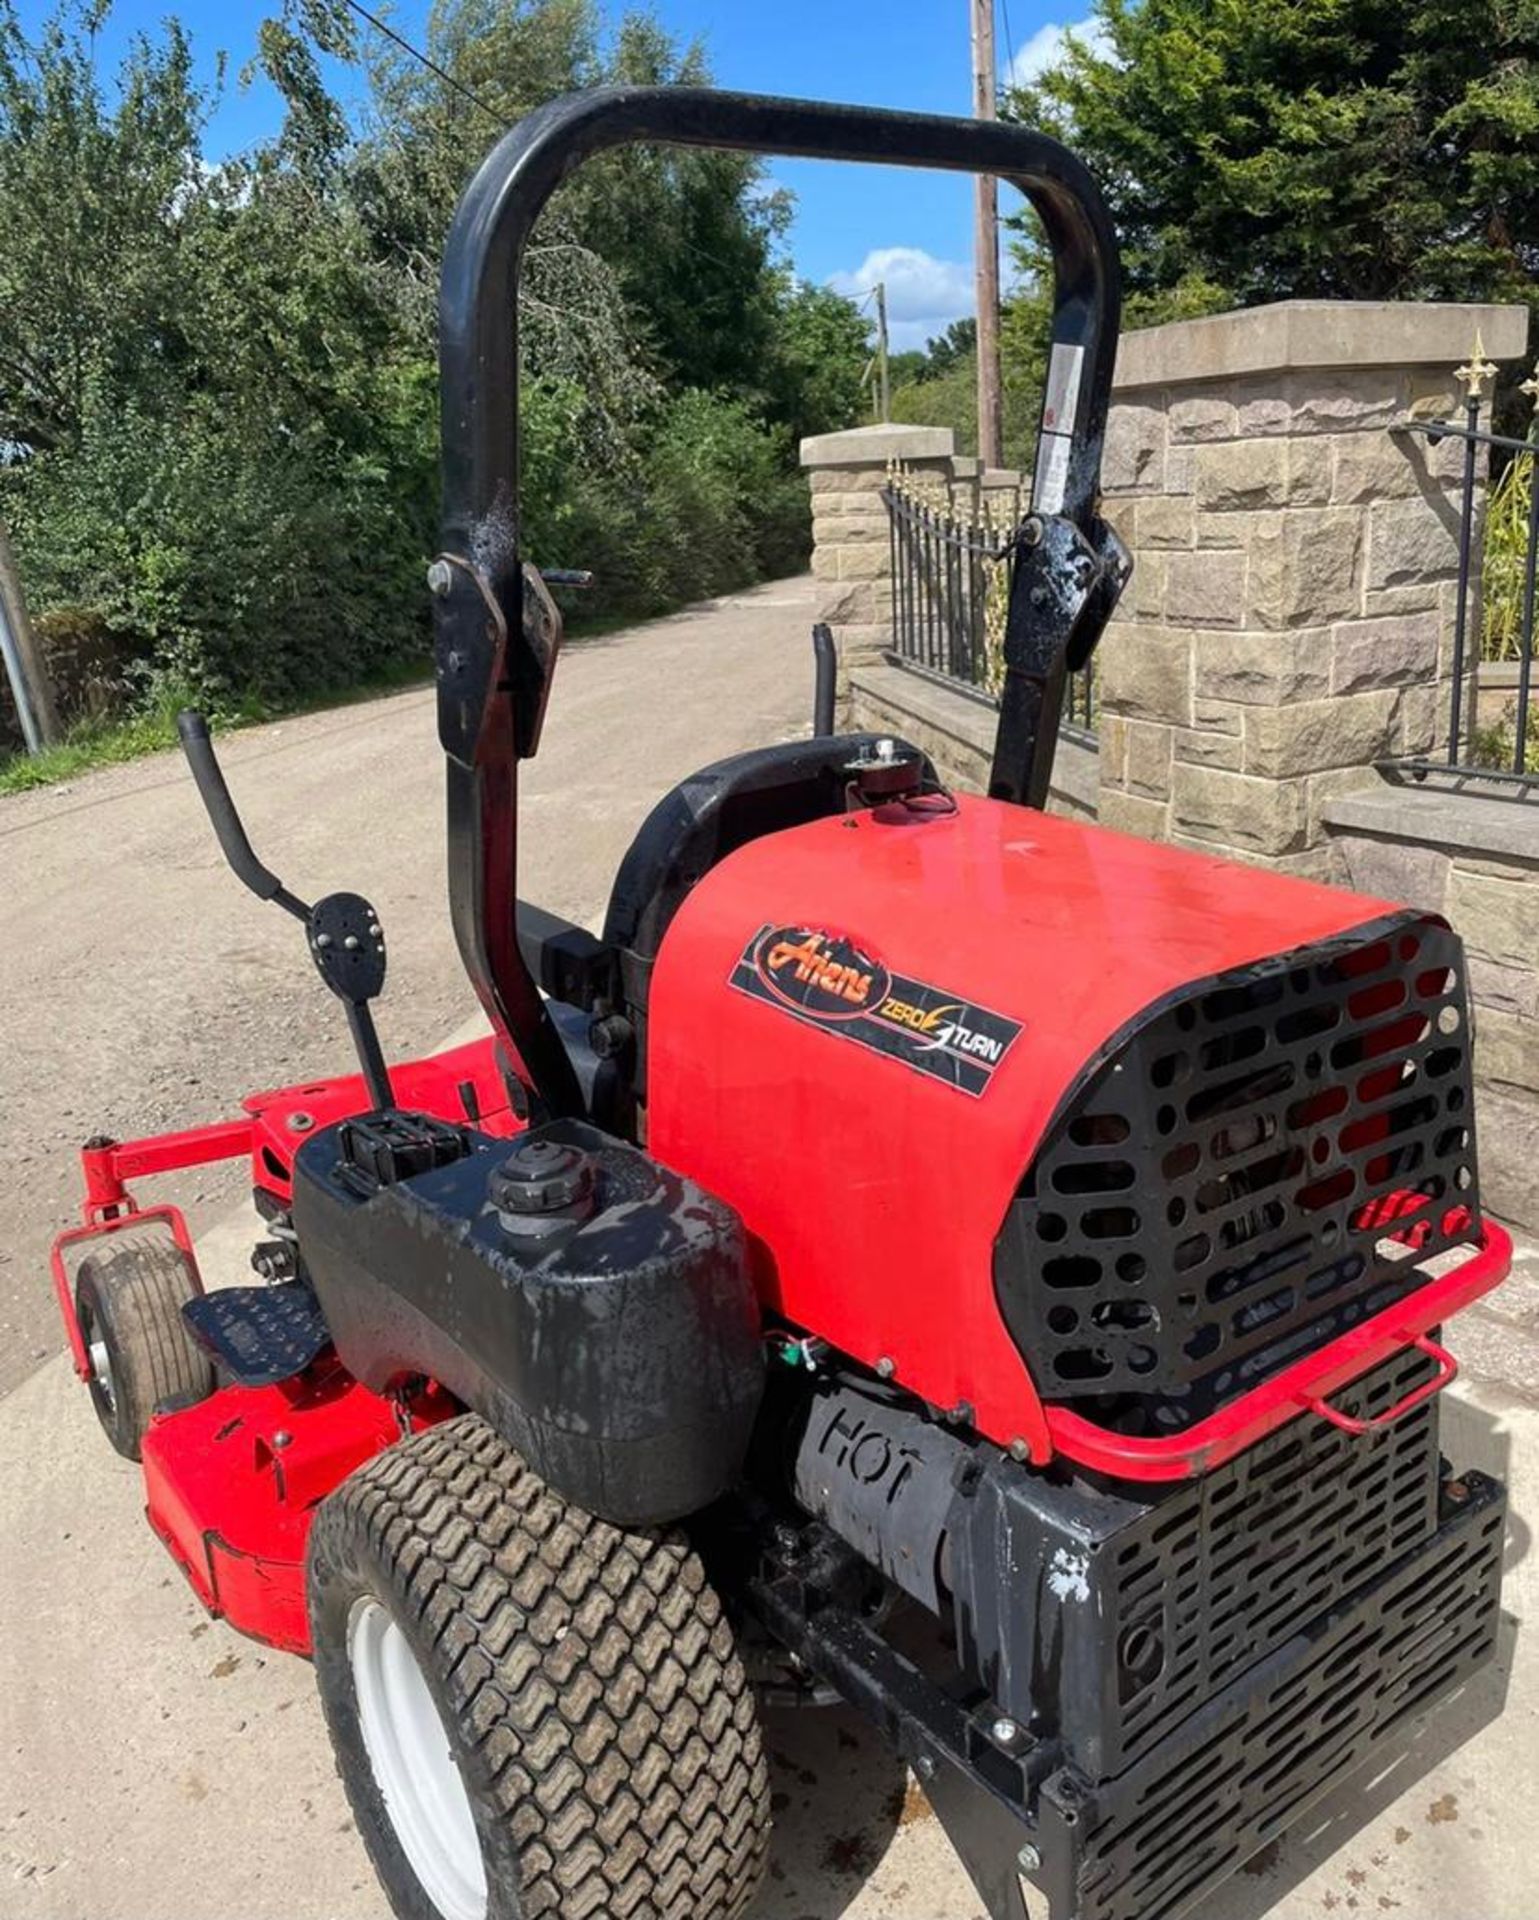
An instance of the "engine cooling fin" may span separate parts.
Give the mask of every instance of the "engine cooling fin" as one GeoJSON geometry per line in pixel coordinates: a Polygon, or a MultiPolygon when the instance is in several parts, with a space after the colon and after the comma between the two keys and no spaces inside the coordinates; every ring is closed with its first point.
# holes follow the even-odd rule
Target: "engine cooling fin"
{"type": "Polygon", "coordinates": [[[1408,912],[1182,990],[1116,1037],[1060,1111],[1026,1173],[995,1247],[995,1283],[1002,1313],[1045,1398],[1123,1432],[1156,1436],[1181,1431],[1423,1284],[1425,1259],[1468,1240],[1478,1227],[1467,998],[1461,945],[1438,920],[1408,912]]]}

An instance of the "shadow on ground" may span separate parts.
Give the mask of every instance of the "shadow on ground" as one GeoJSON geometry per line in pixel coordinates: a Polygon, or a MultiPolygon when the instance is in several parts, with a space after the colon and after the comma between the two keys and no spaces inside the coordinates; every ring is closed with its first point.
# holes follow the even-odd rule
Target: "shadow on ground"
{"type": "MultiPolygon", "coordinates": [[[[924,1879],[933,1879],[933,1859],[941,1842],[939,1825],[921,1791],[891,1749],[856,1713],[846,1708],[773,1710],[765,1714],[775,1825],[768,1881],[753,1911],[754,1920],[838,1920],[847,1914],[906,1915],[933,1911],[927,1905],[915,1905],[913,1877],[902,1861],[913,1840],[925,1840],[924,1879]]],[[[958,1907],[948,1897],[933,1912],[950,1920],[972,1920],[977,1902],[958,1907]]],[[[958,1868],[954,1887],[966,1897],[966,1883],[958,1868]]]]}

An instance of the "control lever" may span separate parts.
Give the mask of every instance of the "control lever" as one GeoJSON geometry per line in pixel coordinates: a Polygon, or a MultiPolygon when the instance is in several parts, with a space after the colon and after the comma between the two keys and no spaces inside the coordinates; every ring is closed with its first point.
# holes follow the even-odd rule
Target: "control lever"
{"type": "Polygon", "coordinates": [[[830,626],[820,622],[811,629],[815,662],[813,737],[831,737],[835,730],[835,721],[838,657],[836,644],[830,626]]]}
{"type": "Polygon", "coordinates": [[[235,807],[216,757],[206,719],[199,710],[183,709],[176,718],[181,745],[226,860],[240,881],[260,899],[271,900],[300,920],[308,920],[310,908],[283,887],[277,878],[257,858],[235,807]]]}
{"type": "Polygon", "coordinates": [[[241,821],[216,756],[207,723],[202,713],[188,708],[177,715],[177,729],[183,750],[223,853],[235,876],[260,899],[271,901],[304,923],[309,953],[324,984],[342,1002],[372,1107],[383,1110],[394,1105],[388,1072],[369,1003],[383,991],[386,971],[386,949],[381,925],[375,909],[359,895],[343,892],[326,895],[311,906],[290,892],[257,857],[241,821]]]}

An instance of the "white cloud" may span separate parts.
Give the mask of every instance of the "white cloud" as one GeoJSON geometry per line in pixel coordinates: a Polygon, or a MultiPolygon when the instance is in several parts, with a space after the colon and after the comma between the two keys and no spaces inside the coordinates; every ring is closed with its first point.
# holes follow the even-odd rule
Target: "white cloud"
{"type": "Polygon", "coordinates": [[[827,283],[834,291],[859,301],[880,281],[885,283],[890,343],[895,351],[923,347],[928,338],[940,335],[951,322],[974,312],[973,274],[970,264],[939,259],[920,248],[897,246],[872,249],[857,269],[832,274],[827,283]]]}
{"type": "Polygon", "coordinates": [[[1008,83],[1017,86],[1031,84],[1049,67],[1057,63],[1065,53],[1065,37],[1070,34],[1090,52],[1102,58],[1110,57],[1112,48],[1101,24],[1092,16],[1070,23],[1044,25],[1018,49],[1009,71],[1008,83]]]}

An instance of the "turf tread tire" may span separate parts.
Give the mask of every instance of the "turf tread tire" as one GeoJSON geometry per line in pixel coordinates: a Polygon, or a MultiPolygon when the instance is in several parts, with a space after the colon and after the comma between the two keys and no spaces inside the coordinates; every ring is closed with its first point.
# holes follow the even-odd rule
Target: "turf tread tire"
{"type": "Polygon", "coordinates": [[[477,1415],[464,1415],[413,1436],[358,1469],[321,1506],[310,1534],[307,1583],[318,1681],[338,1763],[360,1832],[398,1916],[427,1920],[435,1913],[395,1838],[362,1743],[347,1645],[347,1623],[354,1601],[368,1593],[385,1603],[408,1638],[437,1703],[471,1799],[490,1886],[489,1920],[739,1920],[764,1875],[770,1825],[769,1784],[755,1701],[719,1600],[681,1532],[620,1529],[565,1504],[477,1415]]]}
{"type": "Polygon", "coordinates": [[[196,1275],[179,1247],[159,1241],[134,1241],[83,1259],[76,1278],[76,1318],[107,1343],[112,1373],[111,1405],[93,1380],[92,1400],[105,1432],[117,1451],[129,1459],[140,1459],[143,1436],[157,1407],[169,1402],[187,1404],[207,1397],[218,1383],[214,1363],[196,1344],[181,1313],[182,1306],[200,1293],[196,1275]]]}

